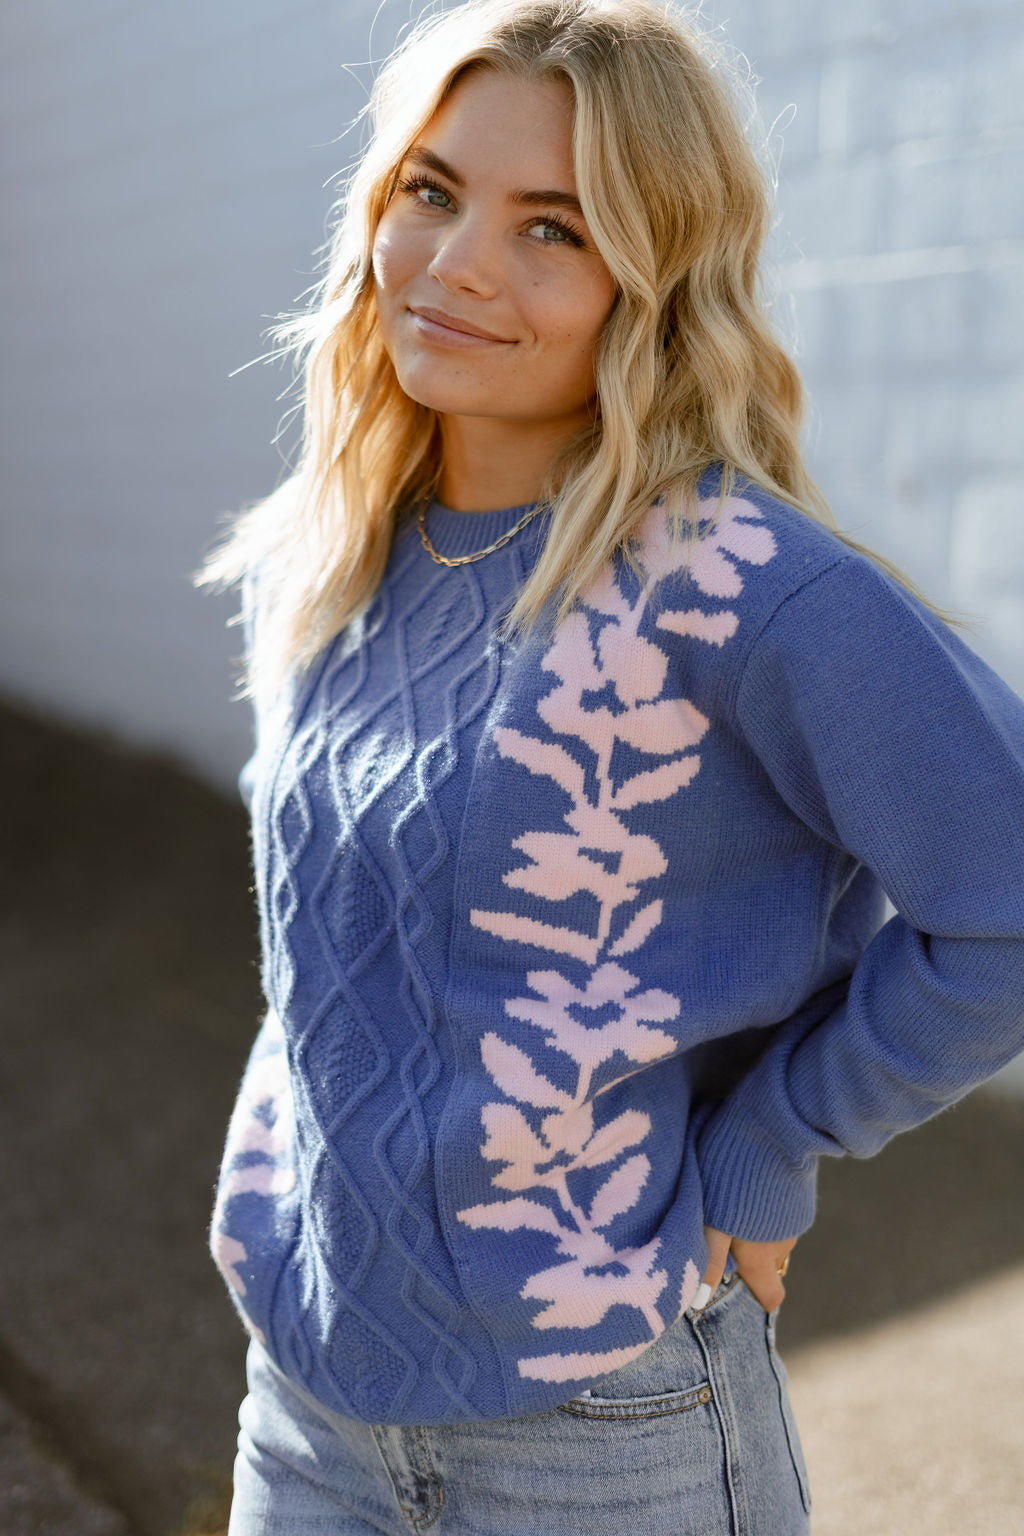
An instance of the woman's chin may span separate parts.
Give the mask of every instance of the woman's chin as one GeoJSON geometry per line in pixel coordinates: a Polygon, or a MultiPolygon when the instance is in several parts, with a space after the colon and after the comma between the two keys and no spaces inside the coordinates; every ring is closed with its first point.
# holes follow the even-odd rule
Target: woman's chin
{"type": "Polygon", "coordinates": [[[483,388],[465,380],[458,384],[445,385],[441,380],[425,381],[420,378],[399,376],[399,385],[408,397],[423,406],[443,415],[490,417],[510,417],[508,396],[497,390],[483,388]]]}

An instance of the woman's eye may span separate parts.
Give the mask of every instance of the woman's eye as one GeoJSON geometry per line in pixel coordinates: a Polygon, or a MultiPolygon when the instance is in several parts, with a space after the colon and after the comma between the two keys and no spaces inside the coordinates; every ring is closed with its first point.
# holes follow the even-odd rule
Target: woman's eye
{"type": "Polygon", "coordinates": [[[533,231],[541,230],[541,236],[545,243],[560,243],[566,240],[566,232],[559,226],[547,221],[542,221],[532,226],[533,231]]]}
{"type": "Polygon", "coordinates": [[[432,206],[443,207],[450,201],[447,194],[441,188],[433,186],[424,186],[419,189],[421,200],[432,206]]]}
{"type": "Polygon", "coordinates": [[[582,246],[583,240],[571,226],[556,218],[549,218],[538,221],[530,229],[531,236],[536,230],[541,232],[537,243],[562,244],[582,246]]]}
{"type": "Polygon", "coordinates": [[[400,190],[429,207],[446,208],[450,202],[449,194],[439,185],[425,178],[413,176],[400,182],[400,190]]]}

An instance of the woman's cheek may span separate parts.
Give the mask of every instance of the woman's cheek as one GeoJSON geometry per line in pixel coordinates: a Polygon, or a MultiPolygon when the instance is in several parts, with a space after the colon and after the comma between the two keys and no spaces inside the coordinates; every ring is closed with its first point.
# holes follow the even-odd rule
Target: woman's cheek
{"type": "Polygon", "coordinates": [[[377,230],[372,249],[372,268],[379,289],[388,294],[396,294],[415,272],[418,264],[416,238],[407,230],[403,229],[400,220],[394,215],[386,212],[377,230]]]}
{"type": "Polygon", "coordinates": [[[390,239],[383,221],[376,232],[371,254],[371,267],[378,290],[387,291],[392,268],[392,252],[390,239]]]}

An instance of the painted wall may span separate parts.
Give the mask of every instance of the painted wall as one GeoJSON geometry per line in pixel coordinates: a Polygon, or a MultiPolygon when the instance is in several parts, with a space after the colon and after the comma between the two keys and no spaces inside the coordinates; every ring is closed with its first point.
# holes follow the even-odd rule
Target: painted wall
{"type": "MultiPolygon", "coordinates": [[[[323,184],[343,168],[357,146],[358,133],[337,139],[365,99],[365,71],[343,68],[366,57],[373,0],[304,4],[291,0],[179,0],[172,6],[121,0],[7,0],[0,12],[0,197],[4,212],[0,291],[4,317],[0,459],[3,465],[3,558],[0,562],[0,691],[70,720],[106,728],[136,744],[169,752],[205,777],[230,789],[251,737],[247,706],[229,701],[239,633],[224,626],[236,603],[195,592],[189,581],[227,512],[268,492],[282,473],[281,451],[272,441],[291,400],[278,400],[291,375],[279,365],[243,367],[269,346],[259,333],[310,285],[333,191],[323,184]]],[[[376,30],[378,49],[391,45],[383,17],[376,30]]]]}
{"type": "Polygon", "coordinates": [[[1020,513],[1024,434],[1024,11],[1018,0],[728,0],[716,13],[759,77],[758,101],[779,165],[778,220],[772,247],[783,289],[782,321],[795,326],[799,356],[814,402],[809,458],[842,526],[897,561],[939,601],[973,613],[983,624],[969,642],[1020,691],[1024,691],[1024,522],[1020,513]]]}

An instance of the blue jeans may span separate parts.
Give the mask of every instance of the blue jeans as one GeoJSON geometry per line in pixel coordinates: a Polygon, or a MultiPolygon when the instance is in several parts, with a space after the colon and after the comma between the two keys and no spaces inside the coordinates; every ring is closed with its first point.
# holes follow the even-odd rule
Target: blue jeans
{"type": "Polygon", "coordinates": [[[282,1375],[255,1341],[250,1345],[229,1536],[400,1536],[430,1530],[440,1536],[794,1536],[807,1536],[810,1502],[806,1471],[774,1337],[775,1314],[766,1314],[735,1273],[727,1276],[702,1314],[687,1312],[637,1359],[593,1382],[588,1390],[549,1411],[524,1417],[430,1426],[368,1424],[328,1412],[282,1375]]]}

